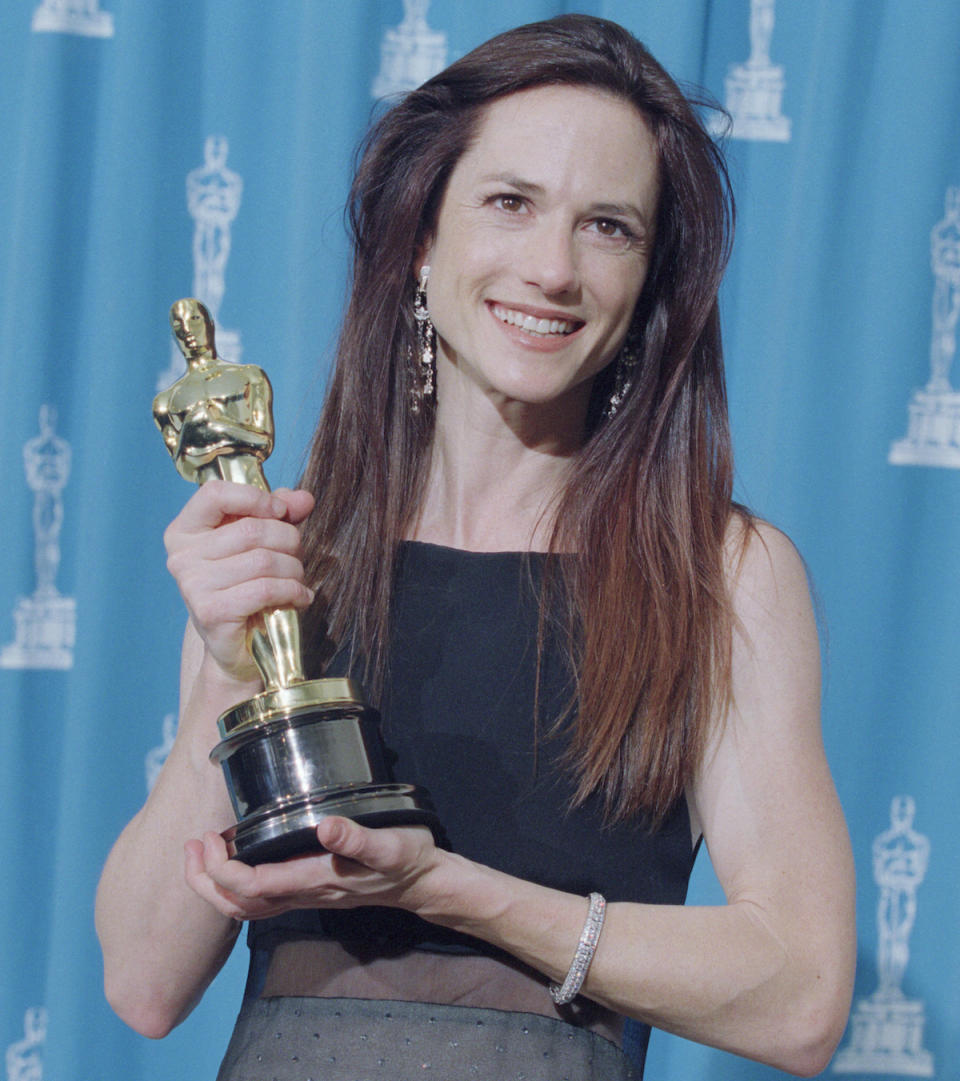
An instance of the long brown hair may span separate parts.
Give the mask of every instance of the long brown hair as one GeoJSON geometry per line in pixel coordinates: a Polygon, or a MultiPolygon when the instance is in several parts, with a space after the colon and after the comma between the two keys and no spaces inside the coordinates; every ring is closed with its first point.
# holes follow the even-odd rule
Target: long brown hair
{"type": "Polygon", "coordinates": [[[333,640],[349,640],[375,697],[382,685],[397,546],[416,515],[425,481],[435,413],[429,406],[414,416],[408,407],[414,368],[408,357],[416,342],[412,305],[414,255],[435,224],[448,177],[474,135],[486,103],[537,85],[566,84],[599,88],[633,103],[649,124],[658,148],[661,191],[653,257],[630,329],[642,352],[628,396],[612,417],[603,413],[613,387],[613,362],[594,379],[586,440],[558,503],[547,570],[564,581],[566,639],[576,677],[576,703],[569,753],[579,801],[599,791],[612,820],[642,812],[660,820],[688,784],[703,752],[708,730],[728,698],[731,615],[724,574],[724,540],[731,511],[732,467],[716,294],[729,251],[733,203],[722,159],[690,103],[667,73],[629,32],[612,22],[584,15],[568,15],[511,30],[485,43],[404,98],[374,125],[362,147],[348,210],[354,245],[352,293],[342,330],[333,377],[302,482],[318,500],[304,533],[306,574],[322,588],[312,618],[327,618],[333,640]],[[577,560],[556,560],[559,552],[577,552],[577,560]]]}

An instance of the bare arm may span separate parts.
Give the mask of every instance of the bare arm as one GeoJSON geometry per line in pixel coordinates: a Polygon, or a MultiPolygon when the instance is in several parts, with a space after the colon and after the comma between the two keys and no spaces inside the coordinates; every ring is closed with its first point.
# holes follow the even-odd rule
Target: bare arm
{"type": "Polygon", "coordinates": [[[198,491],[166,534],[170,562],[192,616],[184,640],[181,674],[181,711],[176,741],[145,805],[122,832],[105,865],[97,895],[96,922],[103,953],[106,996],[117,1013],[134,1028],[149,1036],[162,1036],[187,1015],[227,958],[240,925],[198,896],[184,880],[185,844],[206,830],[220,831],[235,821],[221,771],[209,762],[208,754],[219,738],[215,720],[224,711],[262,688],[244,644],[247,617],[265,606],[308,604],[311,594],[303,584],[295,524],[312,505],[305,493],[267,493],[241,485],[211,482],[198,491]]]}
{"type": "MultiPolygon", "coordinates": [[[[735,609],[742,625],[733,645],[735,707],[718,731],[691,796],[728,903],[713,908],[612,904],[583,993],[617,1010],[663,1028],[804,1075],[822,1070],[842,1033],[851,994],[855,947],[852,861],[845,827],[824,757],[819,728],[819,654],[802,564],[787,539],[764,527],[751,543],[734,587],[735,609]]],[[[555,980],[563,979],[587,913],[584,899],[527,883],[436,849],[424,830],[366,830],[340,818],[320,825],[320,839],[334,854],[254,869],[227,859],[219,839],[209,834],[190,849],[187,874],[196,889],[228,914],[250,918],[296,907],[349,907],[365,904],[393,904],[500,946],[555,980]]]]}
{"type": "Polygon", "coordinates": [[[223,779],[206,757],[216,741],[215,719],[222,710],[260,689],[220,676],[214,664],[204,661],[203,642],[190,626],[184,640],[181,685],[182,706],[177,738],[146,804],[125,828],[108,858],[97,894],[96,923],[104,958],[105,993],[112,1006],[129,1025],[148,1036],[162,1036],[189,1013],[229,955],[240,925],[201,900],[186,884],[183,873],[185,840],[206,829],[224,829],[234,821],[223,779]]]}
{"type": "MultiPolygon", "coordinates": [[[[819,653],[804,570],[789,540],[764,527],[751,543],[733,593],[741,627],[734,640],[734,706],[716,738],[691,795],[727,905],[707,908],[613,905],[584,991],[609,1006],[681,1035],[803,1074],[823,1070],[842,1034],[849,1005],[855,961],[854,880],[847,832],[823,751],[819,722],[819,653]]],[[[518,891],[495,895],[510,899],[493,918],[500,944],[534,964],[549,957],[551,977],[564,974],[585,905],[570,916],[568,900],[556,898],[556,932],[540,907],[540,934],[528,937],[537,924],[537,900],[518,891]]]]}

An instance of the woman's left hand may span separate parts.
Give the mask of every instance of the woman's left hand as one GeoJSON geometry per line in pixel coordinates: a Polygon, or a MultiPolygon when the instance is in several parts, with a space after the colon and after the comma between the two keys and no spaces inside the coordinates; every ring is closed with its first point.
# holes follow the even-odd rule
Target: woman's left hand
{"type": "Polygon", "coordinates": [[[428,881],[437,877],[447,854],[436,847],[431,832],[423,826],[369,829],[343,817],[329,817],[317,827],[318,839],[326,850],[315,855],[298,856],[282,862],[251,866],[229,857],[225,843],[217,833],[207,832],[202,839],[186,842],[185,879],[192,889],[221,913],[239,920],[268,918],[292,909],[329,908],[352,908],[369,904],[416,910],[428,904],[432,891],[428,881]]]}

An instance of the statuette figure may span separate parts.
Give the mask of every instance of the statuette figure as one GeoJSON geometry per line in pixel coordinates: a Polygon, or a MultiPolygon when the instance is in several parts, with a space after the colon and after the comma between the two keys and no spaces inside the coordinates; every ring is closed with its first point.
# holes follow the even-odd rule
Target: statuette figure
{"type": "MultiPolygon", "coordinates": [[[[731,137],[759,141],[790,141],[790,120],[782,114],[782,98],[785,87],[784,68],[771,62],[770,49],[775,19],[774,0],[751,0],[749,27],[751,50],[749,59],[744,63],[731,64],[725,81],[726,107],[732,121],[731,137]]],[[[715,125],[717,134],[723,134],[722,125],[715,125]]]]}
{"type": "Polygon", "coordinates": [[[100,10],[98,0],[43,0],[34,11],[31,26],[32,32],[46,32],[65,33],[83,36],[107,38],[114,36],[114,24],[112,14],[100,10]]]}
{"type": "MultiPolygon", "coordinates": [[[[173,334],[186,360],[187,372],[153,400],[153,415],[178,471],[185,479],[201,484],[216,478],[269,490],[261,465],[273,449],[272,389],[268,377],[258,366],[229,363],[217,355],[212,318],[204,305],[192,297],[174,303],[170,315],[173,334]]],[[[299,623],[296,611],[283,609],[265,613],[249,627],[248,645],[267,687],[281,687],[304,681],[300,651],[299,623]]]]}
{"type": "Polygon", "coordinates": [[[385,31],[381,46],[381,67],[372,87],[372,96],[377,99],[400,94],[416,88],[443,69],[447,62],[447,39],[443,32],[435,31],[428,26],[426,16],[430,0],[403,0],[404,18],[400,25],[385,31]]]}
{"type": "Polygon", "coordinates": [[[68,442],[55,433],[56,411],[45,403],[39,410],[39,434],[26,442],[23,449],[23,460],[27,483],[34,493],[32,520],[34,536],[34,560],[36,587],[31,597],[20,597],[15,611],[16,639],[0,653],[0,668],[42,668],[65,669],[72,667],[75,638],[75,599],[60,595],[55,582],[61,559],[60,536],[64,516],[63,491],[70,475],[71,449],[68,442]]]}
{"type": "Polygon", "coordinates": [[[892,800],[890,811],[891,826],[873,840],[873,877],[879,891],[877,914],[878,934],[877,958],[878,986],[870,998],[859,1001],[852,1016],[852,1034],[849,1045],[837,1055],[833,1068],[838,1073],[879,1073],[928,1077],[933,1076],[933,1057],[923,1048],[924,1010],[922,1002],[908,999],[901,987],[909,959],[909,938],[914,925],[917,909],[916,893],[928,870],[930,850],[929,839],[914,830],[915,802],[910,796],[897,796],[892,800]]]}
{"type": "Polygon", "coordinates": [[[906,437],[893,443],[889,455],[889,463],[900,465],[926,465],[960,468],[960,393],[952,387],[949,376],[956,350],[956,335],[960,304],[960,187],[950,187],[946,194],[945,216],[931,231],[931,265],[934,277],[930,355],[930,376],[926,386],[914,392],[908,407],[909,423],[906,437]]]}
{"type": "Polygon", "coordinates": [[[48,1018],[46,1009],[42,1007],[31,1007],[25,1013],[23,1038],[9,1045],[6,1050],[6,1071],[7,1081],[43,1081],[43,1051],[47,1033],[48,1018]]]}

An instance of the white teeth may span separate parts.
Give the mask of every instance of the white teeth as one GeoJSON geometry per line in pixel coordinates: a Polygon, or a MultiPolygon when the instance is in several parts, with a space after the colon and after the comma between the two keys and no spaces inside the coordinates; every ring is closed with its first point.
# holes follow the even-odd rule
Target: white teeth
{"type": "Polygon", "coordinates": [[[492,308],[494,314],[503,322],[519,327],[530,333],[542,335],[566,335],[572,332],[574,328],[572,323],[565,320],[553,320],[535,317],[494,304],[492,308]]]}

